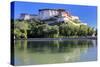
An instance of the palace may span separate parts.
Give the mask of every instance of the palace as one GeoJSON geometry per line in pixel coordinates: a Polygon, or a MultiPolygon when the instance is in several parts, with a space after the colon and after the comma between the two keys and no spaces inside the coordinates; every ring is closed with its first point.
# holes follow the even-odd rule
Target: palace
{"type": "Polygon", "coordinates": [[[62,18],[63,17],[71,17],[71,15],[63,9],[40,9],[39,12],[39,16],[41,20],[43,20],[51,18],[57,16],[62,18]]]}
{"type": "MultiPolygon", "coordinates": [[[[38,15],[32,14],[26,14],[24,13],[20,15],[20,19],[23,20],[30,20],[34,19],[44,21],[46,21],[46,23],[51,24],[57,22],[65,22],[75,20],[79,20],[79,17],[78,16],[74,16],[69,13],[69,12],[64,9],[39,9],[39,11],[38,15]],[[48,21],[45,20],[50,20],[48,21]]],[[[79,23],[82,25],[88,25],[85,23],[79,23]]],[[[78,23],[78,25],[79,25],[79,24],[78,23]]]]}
{"type": "Polygon", "coordinates": [[[29,14],[24,13],[20,14],[20,20],[27,20],[38,19],[38,15],[33,14],[29,14]]]}

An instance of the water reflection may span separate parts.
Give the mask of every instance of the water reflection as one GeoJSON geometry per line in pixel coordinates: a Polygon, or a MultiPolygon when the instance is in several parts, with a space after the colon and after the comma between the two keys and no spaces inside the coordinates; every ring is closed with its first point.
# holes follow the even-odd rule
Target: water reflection
{"type": "Polygon", "coordinates": [[[96,53],[97,55],[96,51],[97,53],[96,49],[97,43],[96,45],[96,40],[72,40],[60,41],[56,40],[52,41],[34,41],[20,40],[16,40],[15,43],[15,65],[20,65],[35,64],[41,64],[56,63],[70,62],[79,61],[83,61],[96,60],[96,53]],[[91,55],[87,55],[91,52],[94,54],[92,58],[91,59],[87,58],[90,56],[91,58],[91,55]],[[92,49],[90,52],[89,49],[90,49],[92,48],[92,49]]]}

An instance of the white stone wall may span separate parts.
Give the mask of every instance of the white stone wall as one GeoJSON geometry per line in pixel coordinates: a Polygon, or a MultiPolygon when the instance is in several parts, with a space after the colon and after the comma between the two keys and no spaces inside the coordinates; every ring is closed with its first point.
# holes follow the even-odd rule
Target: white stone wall
{"type": "Polygon", "coordinates": [[[71,16],[73,21],[74,20],[76,19],[79,20],[79,17],[77,16],[71,16]]]}
{"type": "Polygon", "coordinates": [[[50,18],[59,14],[58,13],[56,10],[43,10],[45,11],[40,11],[39,16],[41,20],[49,19],[50,18]]]}
{"type": "Polygon", "coordinates": [[[22,14],[21,16],[20,14],[20,19],[23,20],[29,20],[34,19],[38,19],[38,15],[34,15],[28,14],[22,14]]]}
{"type": "Polygon", "coordinates": [[[64,21],[68,21],[70,20],[66,17],[61,17],[60,19],[59,17],[57,21],[60,22],[64,21]]]}
{"type": "Polygon", "coordinates": [[[20,17],[21,20],[29,20],[31,18],[29,14],[21,14],[20,17]]]}
{"type": "Polygon", "coordinates": [[[31,16],[29,15],[25,15],[24,20],[30,20],[31,18],[31,16]]]}
{"type": "Polygon", "coordinates": [[[51,14],[49,10],[43,10],[45,11],[40,11],[39,16],[41,20],[49,19],[51,16],[50,17],[51,14]]]}

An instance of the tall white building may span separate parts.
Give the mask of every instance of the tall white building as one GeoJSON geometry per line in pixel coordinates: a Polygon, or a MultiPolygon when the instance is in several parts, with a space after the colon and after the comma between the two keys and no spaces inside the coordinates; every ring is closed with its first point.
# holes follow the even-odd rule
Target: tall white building
{"type": "Polygon", "coordinates": [[[68,12],[67,12],[63,9],[40,9],[39,12],[39,16],[40,20],[44,20],[57,16],[62,17],[60,18],[58,19],[62,19],[68,16],[70,16],[68,12]]]}
{"type": "Polygon", "coordinates": [[[40,20],[43,20],[48,19],[54,16],[58,15],[58,14],[57,10],[51,9],[40,9],[39,12],[39,16],[40,20]]]}
{"type": "MultiPolygon", "coordinates": [[[[63,22],[64,20],[64,22],[76,20],[80,21],[78,16],[76,16],[70,15],[70,13],[65,11],[65,9],[39,9],[39,14],[38,15],[30,14],[23,13],[20,15],[20,19],[23,20],[32,20],[32,19],[45,21],[47,22],[45,23],[52,24],[56,22],[63,22]],[[49,20],[49,21],[48,22],[48,20],[49,20]]],[[[85,23],[75,24],[74,22],[75,25],[88,25],[85,23]]]]}

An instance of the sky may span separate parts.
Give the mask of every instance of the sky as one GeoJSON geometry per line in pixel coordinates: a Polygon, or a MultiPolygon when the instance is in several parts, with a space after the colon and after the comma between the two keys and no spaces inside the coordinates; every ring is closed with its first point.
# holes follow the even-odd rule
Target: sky
{"type": "Polygon", "coordinates": [[[15,19],[19,18],[19,17],[21,13],[36,14],[38,15],[39,14],[38,10],[41,9],[49,8],[54,9],[60,9],[58,8],[64,9],[70,13],[70,14],[74,16],[78,16],[83,23],[87,23],[88,25],[92,27],[97,28],[97,7],[95,6],[89,6],[77,5],[73,5],[69,4],[71,5],[65,4],[59,4],[45,3],[41,3],[37,2],[39,3],[35,2],[23,2],[19,1],[21,2],[15,1],[17,2],[13,2],[11,3],[11,7],[12,11],[11,12],[12,16],[11,14],[11,18],[15,18],[15,19]],[[14,13],[14,17],[13,14],[12,14],[13,12],[14,13]]]}

